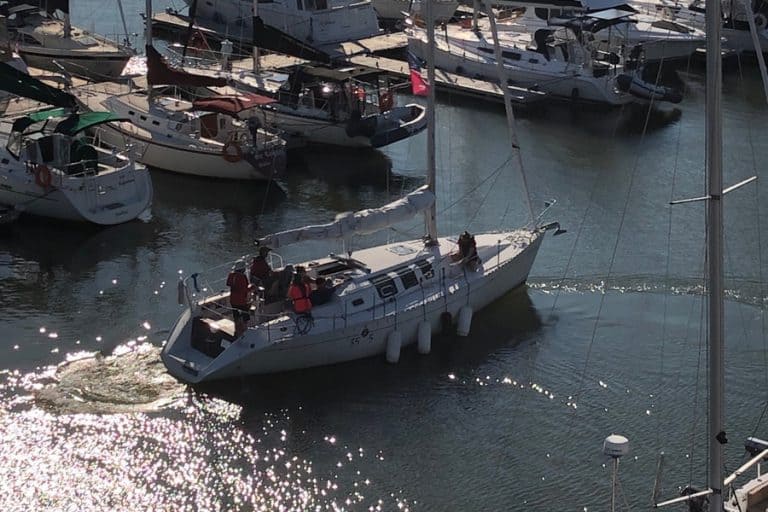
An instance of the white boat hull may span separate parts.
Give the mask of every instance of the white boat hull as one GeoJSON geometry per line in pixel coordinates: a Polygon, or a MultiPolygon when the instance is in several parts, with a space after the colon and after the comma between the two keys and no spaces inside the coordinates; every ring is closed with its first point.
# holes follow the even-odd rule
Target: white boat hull
{"type": "MultiPolygon", "coordinates": [[[[575,65],[569,74],[546,72],[542,69],[534,69],[505,65],[505,69],[508,74],[510,85],[537,90],[562,98],[603,103],[611,105],[620,105],[638,101],[634,96],[617,91],[613,76],[596,78],[587,74],[590,70],[581,70],[575,65]]],[[[470,54],[448,51],[440,47],[435,47],[435,66],[441,69],[470,77],[488,79],[499,76],[496,61],[478,60],[470,58],[470,54]]],[[[409,47],[418,57],[425,58],[426,43],[419,38],[409,37],[409,47]]]]}
{"type": "MultiPolygon", "coordinates": [[[[272,2],[259,3],[258,12],[264,23],[281,31],[294,38],[312,45],[320,46],[365,38],[377,35],[380,31],[376,12],[368,0],[351,1],[326,0],[326,9],[297,9],[294,0],[277,0],[272,2]]],[[[216,22],[225,24],[233,32],[249,38],[251,31],[252,2],[248,0],[217,0],[197,3],[197,19],[210,19],[216,22]]],[[[192,0],[185,0],[189,5],[192,0]]]]}
{"type": "Polygon", "coordinates": [[[301,108],[294,110],[289,107],[280,106],[263,108],[260,112],[262,122],[268,126],[274,126],[283,131],[291,146],[300,146],[307,143],[355,148],[376,148],[388,145],[416,134],[426,128],[426,117],[422,106],[410,104],[403,107],[396,107],[387,112],[378,115],[375,122],[376,130],[370,135],[355,134],[355,130],[346,122],[334,122],[326,118],[313,117],[310,111],[302,115],[301,108]]]}
{"type": "Polygon", "coordinates": [[[281,172],[285,166],[284,147],[275,148],[274,152],[267,150],[260,152],[261,157],[255,160],[255,165],[244,158],[236,162],[227,161],[220,152],[203,151],[158,143],[151,139],[135,136],[130,132],[109,124],[98,128],[98,136],[106,142],[119,148],[126,148],[133,144],[137,149],[137,160],[145,165],[155,168],[188,175],[217,178],[244,180],[269,180],[281,172]]]}
{"type": "Polygon", "coordinates": [[[99,81],[107,81],[120,77],[128,61],[131,57],[130,53],[106,52],[71,51],[33,46],[20,46],[18,51],[20,55],[29,66],[56,72],[62,71],[53,61],[59,64],[69,73],[73,75],[99,81]]]}
{"type": "Polygon", "coordinates": [[[90,222],[101,225],[113,225],[133,220],[150,208],[153,195],[152,182],[148,171],[144,168],[131,170],[127,169],[100,174],[95,176],[65,177],[53,173],[52,186],[47,190],[37,184],[32,173],[20,171],[0,173],[0,204],[13,206],[23,213],[62,220],[90,222]]]}
{"type": "MultiPolygon", "coordinates": [[[[162,354],[164,362],[173,376],[191,383],[256,374],[264,374],[338,363],[384,354],[389,336],[396,331],[402,336],[402,346],[416,343],[419,324],[427,320],[433,333],[439,333],[446,311],[455,321],[461,308],[467,304],[476,312],[526,281],[544,235],[543,230],[477,235],[478,246],[486,245],[495,255],[488,253],[480,270],[473,273],[460,264],[449,265],[445,279],[436,277],[420,291],[414,290],[414,296],[393,302],[384,302],[375,307],[344,317],[339,303],[320,306],[313,310],[314,324],[308,333],[301,335],[292,332],[293,319],[276,320],[247,330],[245,334],[215,358],[198,365],[189,363],[194,316],[191,309],[187,309],[173,328],[162,354]],[[511,243],[495,252],[497,241],[510,239],[511,243]]],[[[456,242],[440,238],[440,246],[433,248],[438,260],[450,252],[456,242]]],[[[374,248],[367,251],[387,250],[383,248],[374,248]]],[[[420,243],[409,242],[402,245],[420,243]]]]}

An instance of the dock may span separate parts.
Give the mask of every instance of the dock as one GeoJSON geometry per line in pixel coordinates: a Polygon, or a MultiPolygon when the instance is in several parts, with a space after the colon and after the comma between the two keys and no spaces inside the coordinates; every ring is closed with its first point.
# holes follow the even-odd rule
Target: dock
{"type": "MultiPolygon", "coordinates": [[[[392,32],[358,40],[317,47],[321,51],[332,57],[334,61],[351,63],[382,70],[393,76],[409,79],[410,69],[404,59],[408,42],[405,32],[392,32]],[[390,56],[402,54],[403,60],[399,60],[390,56]]],[[[499,85],[488,81],[471,78],[437,69],[436,74],[436,86],[438,91],[495,102],[503,103],[503,93],[499,85]]],[[[153,30],[157,29],[166,32],[171,32],[177,35],[186,33],[189,21],[188,17],[172,12],[161,12],[152,16],[153,30]]],[[[309,62],[305,59],[267,51],[260,58],[261,69],[280,70],[297,64],[309,62]]],[[[509,86],[513,104],[529,104],[541,99],[546,95],[541,92],[513,86],[509,86]]],[[[194,24],[195,30],[199,30],[206,38],[221,41],[226,30],[224,26],[216,26],[206,23],[206,25],[194,24]]],[[[252,62],[250,57],[230,60],[233,69],[252,69],[252,62]]],[[[229,34],[227,38],[245,45],[249,42],[229,34]]]]}
{"type": "MultiPolygon", "coordinates": [[[[474,79],[442,70],[436,68],[435,73],[437,90],[454,94],[502,103],[505,101],[502,89],[498,84],[482,80],[474,79]]],[[[386,71],[388,74],[405,78],[410,78],[410,69],[407,63],[399,60],[376,56],[357,55],[350,58],[350,62],[386,71]]],[[[509,90],[514,104],[529,104],[544,98],[545,93],[509,85],[509,90]]]]}

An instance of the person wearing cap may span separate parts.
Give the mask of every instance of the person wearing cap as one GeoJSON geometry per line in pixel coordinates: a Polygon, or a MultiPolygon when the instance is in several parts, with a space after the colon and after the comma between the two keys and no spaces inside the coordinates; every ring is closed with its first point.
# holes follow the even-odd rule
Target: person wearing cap
{"type": "Polygon", "coordinates": [[[244,332],[250,317],[250,303],[249,298],[250,286],[247,278],[245,274],[246,266],[245,261],[241,259],[236,262],[227,278],[226,284],[230,287],[230,304],[232,308],[235,325],[235,334],[237,338],[244,332]]]}

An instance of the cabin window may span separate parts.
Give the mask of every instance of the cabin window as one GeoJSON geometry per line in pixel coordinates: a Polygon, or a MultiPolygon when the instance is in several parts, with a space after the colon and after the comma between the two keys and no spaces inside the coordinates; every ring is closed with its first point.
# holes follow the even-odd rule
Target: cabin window
{"type": "Polygon", "coordinates": [[[135,115],[135,112],[131,110],[128,111],[128,112],[131,116],[135,115]]]}
{"type": "Polygon", "coordinates": [[[434,277],[434,271],[432,265],[429,261],[425,260],[417,260],[416,265],[421,271],[422,275],[425,279],[429,279],[434,277]]]}
{"type": "Polygon", "coordinates": [[[409,268],[401,268],[396,270],[396,272],[399,276],[402,282],[405,289],[408,289],[414,286],[418,285],[418,280],[413,270],[409,268]]]}
{"type": "Polygon", "coordinates": [[[143,121],[146,121],[147,119],[147,117],[143,115],[140,115],[140,119],[143,121]]]}
{"type": "Polygon", "coordinates": [[[153,125],[159,126],[160,123],[158,121],[154,120],[152,122],[153,125]]]}
{"type": "Polygon", "coordinates": [[[517,60],[517,61],[521,60],[521,54],[515,52],[507,51],[502,51],[502,56],[507,59],[513,60],[517,60]]]}
{"type": "Polygon", "coordinates": [[[535,58],[530,58],[528,63],[537,64],[539,63],[539,60],[535,58]]]}
{"type": "Polygon", "coordinates": [[[478,47],[477,50],[483,53],[489,54],[493,54],[494,52],[494,50],[489,48],[482,47],[478,47]]]}
{"type": "Polygon", "coordinates": [[[359,306],[363,304],[364,304],[364,299],[360,298],[359,298],[352,300],[352,305],[355,306],[359,306]]]}
{"type": "Polygon", "coordinates": [[[375,286],[380,297],[383,299],[390,297],[396,294],[398,290],[395,283],[393,279],[387,275],[380,275],[371,279],[370,282],[375,286]]]}

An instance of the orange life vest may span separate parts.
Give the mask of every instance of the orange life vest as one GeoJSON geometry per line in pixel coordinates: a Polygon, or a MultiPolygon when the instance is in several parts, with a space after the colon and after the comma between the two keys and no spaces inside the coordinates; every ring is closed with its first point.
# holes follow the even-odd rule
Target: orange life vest
{"type": "Polygon", "coordinates": [[[311,300],[309,299],[310,289],[310,285],[302,283],[301,285],[293,284],[290,287],[288,291],[288,296],[293,302],[295,312],[300,314],[305,313],[311,310],[312,306],[311,300]]]}

